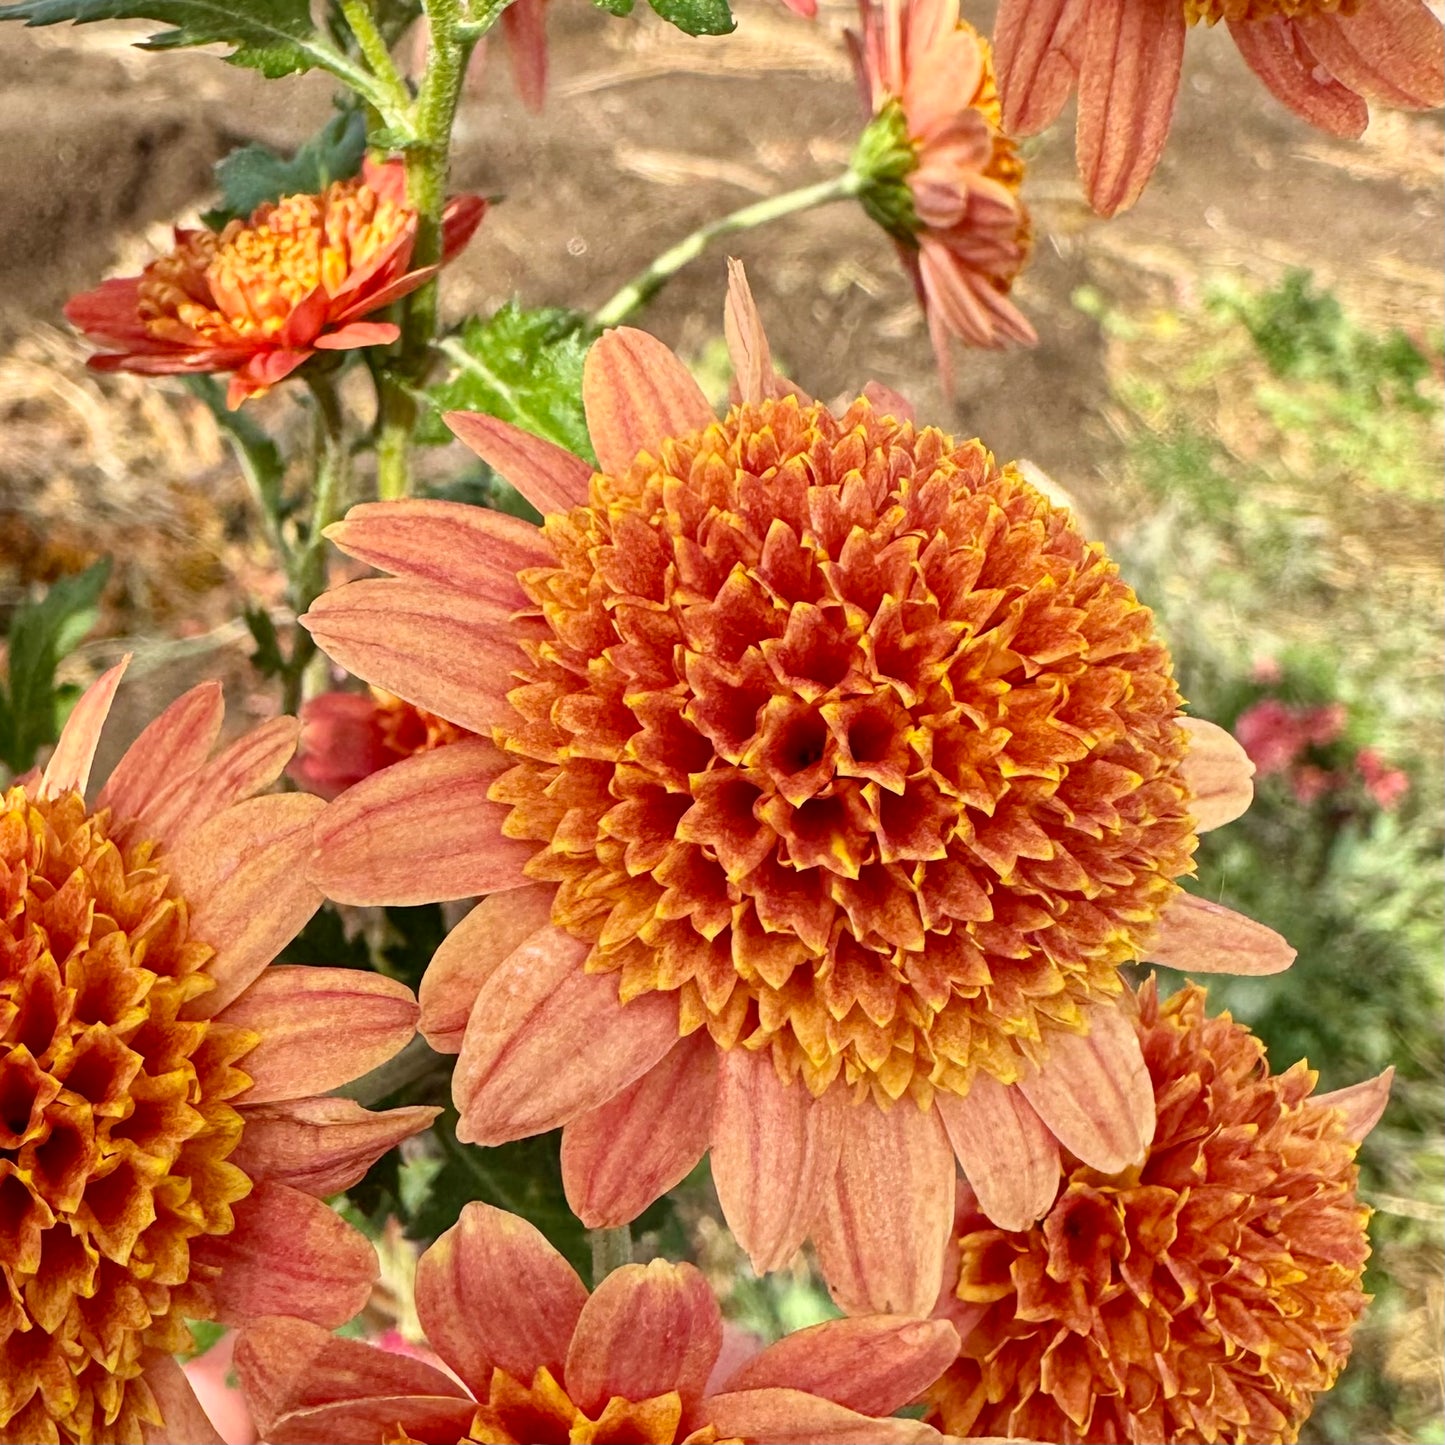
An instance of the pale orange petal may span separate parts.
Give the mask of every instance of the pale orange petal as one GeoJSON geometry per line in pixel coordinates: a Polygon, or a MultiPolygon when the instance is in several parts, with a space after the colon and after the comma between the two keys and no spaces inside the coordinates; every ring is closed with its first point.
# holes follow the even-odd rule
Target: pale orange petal
{"type": "Polygon", "coordinates": [[[240,1325],[265,1315],[288,1314],[336,1329],[363,1309],[379,1272],[375,1253],[369,1242],[329,1207],[312,1196],[277,1182],[260,1182],[246,1199],[234,1206],[235,1228],[229,1235],[197,1238],[191,1242],[191,1265],[216,1274],[208,1280],[220,1323],[240,1325]]]}
{"type": "Polygon", "coordinates": [[[677,1390],[683,1404],[683,1430],[687,1431],[722,1344],[722,1319],[711,1289],[695,1266],[656,1260],[647,1265],[629,1264],[615,1270],[599,1283],[581,1312],[566,1358],[565,1375],[567,1391],[582,1410],[595,1416],[614,1395],[637,1401],[677,1390]]]}
{"type": "Polygon", "coordinates": [[[322,894],[306,878],[305,861],[311,850],[311,830],[326,805],[319,799],[301,793],[253,798],[234,805],[188,833],[177,850],[163,859],[176,889],[190,905],[190,935],[217,950],[205,969],[217,986],[185,1007],[186,1017],[211,1017],[238,996],[298,933],[320,905],[322,894]]]}
{"type": "Polygon", "coordinates": [[[269,1445],[335,1445],[339,1442],[364,1441],[399,1437],[417,1441],[465,1439],[476,1411],[475,1403],[447,1395],[402,1395],[366,1397],[300,1411],[284,1416],[265,1437],[269,1445]]]}
{"type": "Polygon", "coordinates": [[[937,1111],[920,1109],[907,1096],[885,1112],[869,1099],[848,1108],[837,1172],[831,1186],[825,1189],[821,1212],[813,1232],[820,1265],[834,1300],[848,1314],[892,1313],[927,1317],[935,1303],[954,1217],[956,1164],[937,1111]]]}
{"type": "Polygon", "coordinates": [[[1435,109],[1445,104],[1445,32],[1438,17],[1420,0],[1374,0],[1348,16],[1325,14],[1302,17],[1295,22],[1309,47],[1333,76],[1352,90],[1378,103],[1411,109],[1435,109]]]}
{"type": "Polygon", "coordinates": [[[1003,105],[1004,127],[1010,135],[1033,135],[1053,122],[1062,110],[1075,81],[1075,71],[1065,52],[1064,37],[1080,17],[1079,0],[1000,0],[994,36],[998,86],[1003,105]]]}
{"type": "Polygon", "coordinates": [[[316,825],[310,875],[329,898],[356,906],[403,905],[467,897],[519,887],[528,882],[521,869],[536,845],[505,838],[501,829],[508,809],[487,799],[487,790],[508,764],[504,756],[485,740],[465,740],[407,758],[361,781],[330,804],[316,825]]]}
{"type": "Polygon", "coordinates": [[[670,993],[649,993],[624,1006],[619,1001],[617,975],[586,973],[582,967],[590,946],[551,926],[521,945],[495,970],[480,991],[470,1017],[453,1078],[453,1098],[460,1115],[456,1136],[462,1141],[492,1146],[549,1130],[606,1101],[646,1072],[668,1052],[677,1039],[677,1001],[670,993]]]}
{"type": "Polygon", "coordinates": [[[801,1247],[817,1215],[824,1192],[835,1173],[843,1136],[844,1089],[834,1087],[817,1100],[800,1081],[785,1082],[779,1078],[770,1053],[736,1048],[723,1053],[719,1066],[711,1161],[713,1179],[727,1223],[759,1274],[783,1267],[801,1247]]]}
{"type": "Polygon", "coordinates": [[[725,335],[734,372],[738,399],[744,403],[755,403],[769,398],[793,394],[805,402],[809,399],[779,375],[773,366],[769,343],[750,289],[743,264],[735,258],[728,258],[728,293],[724,316],[725,335]]]}
{"type": "Polygon", "coordinates": [[[416,1310],[428,1340],[441,1358],[484,1399],[494,1366],[529,1384],[537,1368],[544,1367],[562,1381],[570,1341],[588,1296],[579,1276],[533,1225],[518,1217],[478,1201],[465,1205],[457,1224],[438,1238],[419,1260],[415,1286],[416,1310]]]}
{"type": "Polygon", "coordinates": [[[464,1432],[475,1407],[462,1388],[443,1372],[419,1360],[334,1334],[302,1319],[267,1316],[244,1330],[235,1344],[234,1365],[263,1439],[274,1442],[363,1440],[382,1418],[376,1402],[416,1396],[428,1401],[465,1401],[466,1417],[458,1422],[464,1432]],[[355,1404],[358,1416],[353,1427],[342,1430],[339,1418],[328,1421],[337,1432],[318,1438],[310,1412],[337,1404],[355,1404]]]}
{"type": "Polygon", "coordinates": [[[1090,0],[1083,38],[1078,88],[1077,158],[1080,174],[1095,212],[1109,217],[1133,204],[1141,194],[1162,153],[1172,118],[1180,78],[1186,25],[1183,7],[1149,0],[1090,0]]]}
{"type": "Polygon", "coordinates": [[[378,1158],[403,1140],[427,1129],[442,1109],[421,1105],[372,1113],[346,1098],[312,1097],[251,1106],[247,1100],[240,1101],[245,1125],[239,1144],[228,1159],[253,1179],[272,1179],[321,1198],[341,1191],[358,1182],[378,1158]]]}
{"type": "Polygon", "coordinates": [[[85,792],[98,742],[122,676],[132,656],[127,653],[119,663],[102,674],[81,696],[72,710],[41,778],[39,793],[40,797],[51,797],[73,790],[85,792]]]}
{"type": "Polygon", "coordinates": [[[445,413],[443,420],[467,446],[514,487],[540,514],[564,513],[586,503],[592,468],[582,459],[556,445],[492,416],[458,411],[445,413]]]}
{"type": "Polygon", "coordinates": [[[158,1356],[145,1365],[144,1378],[154,1397],[165,1423],[161,1427],[143,1426],[144,1445],[223,1445],[223,1439],[212,1424],[179,1363],[171,1356],[158,1356]]]}
{"type": "Polygon", "coordinates": [[[1284,971],[1293,963],[1297,952],[1276,931],[1231,910],[1182,891],[1176,895],[1162,914],[1152,941],[1141,951],[1141,961],[1161,964],[1184,972],[1270,975],[1284,971]]]}
{"type": "Polygon", "coordinates": [[[706,1152],[711,1134],[717,1074],[716,1047],[704,1030],[677,1042],[660,1062],[602,1106],[575,1117],[564,1127],[561,1150],[562,1177],[569,1206],[587,1228],[614,1228],[635,1219],[648,1205],[682,1181],[706,1152]]]}
{"type": "Polygon", "coordinates": [[[706,1400],[703,1413],[721,1438],[767,1442],[771,1445],[928,1445],[946,1438],[921,1420],[872,1418],[798,1390],[772,1388],[715,1395],[706,1400]]]}
{"type": "Polygon", "coordinates": [[[395,502],[363,503],[352,507],[344,520],[326,529],[327,538],[342,551],[385,572],[455,588],[514,608],[528,605],[515,575],[525,568],[553,565],[556,559],[539,528],[524,520],[492,509],[432,499],[409,499],[395,502]]]}
{"type": "Polygon", "coordinates": [[[1363,1140],[1378,1123],[1389,1101],[1390,1091],[1396,1070],[1392,1066],[1371,1079],[1337,1090],[1314,1096],[1310,1102],[1340,1110],[1344,1115],[1347,1136],[1358,1142],[1363,1140]]]}
{"type": "Polygon", "coordinates": [[[1277,99],[1310,123],[1334,135],[1352,139],[1362,134],[1368,123],[1368,108],[1363,98],[1331,77],[1311,52],[1294,22],[1277,17],[1263,17],[1229,22],[1230,32],[1244,60],[1277,99]]]}
{"type": "Polygon", "coordinates": [[[864,386],[862,394],[872,405],[875,410],[900,421],[913,422],[915,418],[915,412],[912,403],[900,393],[885,384],[875,381],[870,381],[864,386]]]}
{"type": "Polygon", "coordinates": [[[826,1322],[787,1335],[751,1359],[728,1378],[721,1392],[774,1388],[797,1389],[867,1415],[889,1415],[911,1402],[942,1376],[959,1352],[959,1336],[950,1323],[938,1320],[925,1321],[899,1315],[874,1315],[826,1322]]]}
{"type": "Polygon", "coordinates": [[[401,982],[364,970],[276,964],[268,968],[218,1016],[220,1021],[257,1032],[261,1040],[239,1065],[254,1081],[239,1102],[261,1104],[322,1093],[358,1078],[394,1055],[415,1036],[418,1007],[410,990],[401,982]]]}
{"type": "Polygon", "coordinates": [[[1240,742],[1229,732],[1205,720],[1191,717],[1180,717],[1178,723],[1189,736],[1189,746],[1179,772],[1193,794],[1190,805],[1197,831],[1204,832],[1226,824],[1243,814],[1252,802],[1255,767],[1240,742]]]}
{"type": "Polygon", "coordinates": [[[1025,1230],[1051,1208],[1061,1179],[1058,1142],[1016,1087],[1005,1086],[982,1072],[976,1075],[966,1099],[937,1092],[934,1100],[961,1168],[980,1201],[980,1208],[998,1227],[1013,1231],[1025,1230]]]}
{"type": "Polygon", "coordinates": [[[1086,1165],[1110,1174],[1141,1162],[1154,1135],[1155,1113],[1153,1089],[1133,1023],[1123,1008],[1105,1004],[1090,1008],[1088,1034],[1057,1033],[1050,1036],[1048,1058],[1041,1069],[1019,1085],[1035,1111],[1063,1145],[1086,1165]]]}
{"type": "Polygon", "coordinates": [[[584,366],[583,397],[590,437],[603,471],[621,475],[641,451],[656,454],[663,439],[702,430],[715,420],[704,395],[686,367],[662,342],[642,331],[625,327],[608,331],[589,349],[584,366]]]}
{"type": "Polygon", "coordinates": [[[357,676],[470,731],[489,736],[492,725],[512,715],[505,693],[515,685],[512,672],[526,661],[520,646],[521,626],[512,619],[512,606],[431,582],[402,578],[367,578],[332,589],[316,601],[301,620],[320,648],[335,662],[357,676]]]}
{"type": "Polygon", "coordinates": [[[455,1054],[460,1051],[467,1021],[480,989],[495,968],[526,939],[549,923],[555,889],[551,884],[513,889],[486,897],[448,933],[428,965],[417,992],[420,1006],[419,1030],[436,1051],[455,1054]]]}
{"type": "Polygon", "coordinates": [[[144,729],[120,760],[96,798],[96,809],[110,808],[117,823],[142,817],[157,794],[175,779],[191,774],[204,763],[219,736],[225,712],[221,683],[209,681],[189,690],[171,704],[144,729]]]}

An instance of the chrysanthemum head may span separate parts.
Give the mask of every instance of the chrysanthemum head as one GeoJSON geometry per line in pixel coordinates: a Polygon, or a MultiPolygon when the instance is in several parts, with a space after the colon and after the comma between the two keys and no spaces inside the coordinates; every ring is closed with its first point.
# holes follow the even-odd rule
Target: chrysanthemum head
{"type": "Polygon", "coordinates": [[[936,1422],[960,1436],[1004,1432],[1061,1442],[1295,1441],[1318,1393],[1333,1386],[1349,1355],[1351,1333],[1367,1301],[1362,1289],[1369,1211],[1356,1197],[1358,1143],[1383,1110],[1390,1076],[1332,1095],[1311,1097],[1316,1077],[1303,1063],[1271,1076],[1259,1040],[1228,1016],[1206,1017],[1204,991],[1192,984],[1161,1004],[1152,981],[1140,991],[1139,1035],[1155,1094],[1159,1123],[1144,1164],[1111,1176],[1065,1161],[1055,1204],[1039,1224],[1019,1233],[995,1229],[965,1201],[961,1208],[957,1319],[965,1341],[960,1359],[931,1394],[936,1422]]]}

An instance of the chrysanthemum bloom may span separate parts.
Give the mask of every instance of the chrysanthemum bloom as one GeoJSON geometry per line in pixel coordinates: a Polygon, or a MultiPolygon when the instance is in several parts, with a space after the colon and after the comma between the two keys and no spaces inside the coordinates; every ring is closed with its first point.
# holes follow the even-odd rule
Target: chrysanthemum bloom
{"type": "Polygon", "coordinates": [[[1239,1445],[1294,1441],[1317,1393],[1332,1386],[1348,1358],[1351,1333],[1367,1301],[1362,1289],[1369,1211],[1357,1200],[1356,1148],[1384,1110],[1392,1073],[1336,1093],[1311,1097],[1316,1077],[1303,1063],[1271,1076],[1260,1041],[1226,1014],[1206,1017],[1204,991],[1192,984],[1160,1004],[1152,980],[1140,991],[1138,1029],[1159,1115],[1153,1144],[1142,1166],[1108,1174],[1068,1160],[1057,1178],[1058,1197],[1043,1221],[1022,1232],[997,1229],[962,1196],[956,1296],[948,1311],[965,1339],[960,1359],[931,1393],[935,1421],[960,1436],[1005,1429],[1065,1445],[1086,1441],[1162,1445],[1201,1440],[1239,1445]]]}
{"type": "MultiPolygon", "coordinates": [[[[379,164],[367,160],[361,177],[334,183],[322,195],[298,194],[259,207],[247,221],[233,220],[221,232],[175,230],[175,249],[134,277],[116,278],[71,299],[64,309],[68,320],[94,341],[111,349],[88,359],[92,369],[153,374],[231,372],[227,404],[233,407],[282,380],[314,354],[394,342],[400,333],[394,323],[363,320],[425,284],[438,267],[409,269],[418,217],[405,198],[404,166],[398,161],[379,164]]],[[[467,194],[451,200],[444,216],[444,263],[463,248],[482,220],[487,203],[467,194]]]]}
{"type": "Polygon", "coordinates": [[[589,1226],[624,1223],[684,1176],[708,1147],[725,1216],[760,1271],[780,1267],[811,1233],[837,1299],[848,1311],[925,1312],[932,1306],[953,1214],[955,1153],[1000,1222],[1025,1223],[1050,1204],[1058,1143],[1110,1170],[1143,1156],[1154,1110],[1134,1031],[1116,1010],[1119,963],[1145,956],[1210,970],[1275,971],[1293,956],[1276,934],[1180,892],[1197,830],[1234,817],[1250,800],[1248,759],[1222,729],[1180,717],[1167,655],[1142,607],[1098,546],[983,445],[915,428],[902,399],[874,388],[838,418],[778,380],[739,270],[727,319],[742,401],[719,423],[684,366],[654,338],[625,328],[605,335],[587,356],[583,396],[601,470],[490,417],[453,415],[452,426],[545,514],[542,528],[487,510],[423,501],[359,506],[330,534],[342,549],[399,575],[353,582],[322,597],[305,624],[341,665],[467,728],[493,735],[401,761],[336,800],[318,825],[314,877],[340,902],[403,903],[490,893],[440,948],[421,987],[422,1029],[435,1048],[460,1053],[453,1080],[462,1139],[491,1145],[564,1125],[562,1164],[571,1206],[589,1226]]]}
{"type": "Polygon", "coordinates": [[[237,1369],[265,1439],[276,1445],[327,1445],[331,1442],[521,1442],[833,1442],[873,1445],[941,1440],[935,1430],[915,1420],[886,1418],[937,1380],[956,1353],[959,1339],[949,1323],[886,1315],[831,1322],[795,1333],[749,1360],[722,1382],[711,1381],[723,1342],[722,1319],[708,1283],[690,1264],[626,1265],[604,1278],[591,1296],[574,1270],[530,1223],[475,1202],[419,1260],[415,1308],[431,1345],[453,1374],[289,1318],[262,1321],[245,1332],[236,1351],[237,1369]]]}
{"type": "Polygon", "coordinates": [[[0,795],[0,1276],[0,1442],[217,1440],[172,1355],[191,1346],[187,1318],[239,1324],[258,1314],[293,1313],[333,1327],[363,1305],[376,1270],[372,1247],[320,1200],[355,1181],[382,1151],[430,1122],[435,1109],[402,1109],[379,1115],[322,1094],[384,1061],[414,1034],[417,1006],[406,988],[368,972],[268,965],[321,901],[303,866],[321,800],[296,794],[254,797],[280,774],[295,745],[294,720],[269,722],[210,758],[223,718],[219,686],[206,683],[180,698],[139,736],[89,811],[81,795],[123,663],[82,696],[43,775],[0,795]]]}
{"type": "Polygon", "coordinates": [[[1441,23],[1424,0],[1001,0],[995,31],[1004,122],[1012,134],[1030,136],[1054,122],[1075,87],[1079,96],[1076,138],[1079,170],[1091,204],[1102,215],[1112,215],[1137,201],[1162,153],[1175,106],[1186,31],[1192,24],[1226,22],[1244,60],[1278,99],[1308,122],[1337,136],[1358,137],[1368,122],[1367,102],[1408,109],[1431,109],[1445,103],[1445,61],[1441,23]]]}
{"type": "Polygon", "coordinates": [[[286,772],[300,787],[330,800],[364,778],[408,756],[452,743],[471,734],[439,717],[376,687],[364,693],[328,692],[304,702],[300,712],[301,727],[298,753],[286,772]]]}
{"type": "Polygon", "coordinates": [[[854,167],[876,179],[862,192],[862,203],[894,239],[923,305],[939,366],[946,383],[950,375],[949,337],[980,347],[1000,347],[1010,342],[1033,343],[1037,338],[1029,323],[1007,296],[1031,249],[1031,222],[1019,196],[1024,166],[1003,129],[989,43],[959,16],[958,0],[860,0],[862,35],[851,38],[862,90],[874,116],[859,147],[854,167]]]}

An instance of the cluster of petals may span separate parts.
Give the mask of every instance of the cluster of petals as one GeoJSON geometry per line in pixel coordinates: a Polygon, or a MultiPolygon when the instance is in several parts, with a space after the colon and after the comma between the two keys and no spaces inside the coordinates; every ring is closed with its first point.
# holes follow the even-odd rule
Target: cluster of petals
{"type": "Polygon", "coordinates": [[[1424,0],[1001,0],[995,32],[1004,122],[1012,134],[1032,135],[1055,121],[1073,89],[1078,90],[1077,161],[1084,187],[1095,210],[1106,217],[1130,206],[1139,198],[1162,154],[1176,103],[1186,32],[1192,23],[1224,21],[1244,60],[1283,105],[1330,134],[1355,138],[1367,127],[1369,103],[1408,109],[1432,109],[1445,103],[1445,49],[1440,18],[1424,0]]]}
{"type": "Polygon", "coordinates": [[[415,1288],[416,1314],[443,1369],[414,1357],[389,1353],[291,1318],[259,1321],[242,1334],[235,1363],[263,1436],[274,1445],[327,1445],[331,1442],[475,1442],[490,1445],[547,1441],[597,1442],[828,1442],[887,1445],[941,1440],[935,1429],[916,1420],[888,1418],[934,1382],[957,1353],[958,1337],[949,1323],[883,1315],[828,1322],[789,1336],[738,1365],[722,1363],[723,1321],[710,1287],[694,1266],[661,1262],[625,1265],[603,1278],[591,1295],[573,1268],[530,1223],[482,1203],[472,1203],[419,1260],[415,1288]]]}
{"type": "Polygon", "coordinates": [[[1271,1076],[1260,1041],[1226,1014],[1207,1017],[1204,991],[1191,984],[1161,1003],[1152,979],[1140,990],[1137,1026],[1159,1117],[1153,1143],[1143,1164],[1113,1175],[1067,1159],[1056,1180],[1057,1197],[1042,1221],[1025,1230],[999,1230],[965,1189],[960,1200],[958,1249],[939,1306],[964,1338],[960,1359],[930,1392],[931,1419],[961,1436],[998,1429],[1069,1445],[1092,1441],[1168,1445],[1198,1440],[1258,1445],[1296,1440],[1316,1394],[1332,1386],[1350,1354],[1351,1335],[1367,1301],[1362,1289],[1369,1211],[1357,1200],[1357,1146],[1384,1112],[1393,1072],[1331,1094],[1314,1095],[1315,1075],[1303,1062],[1271,1076]]]}
{"type": "Polygon", "coordinates": [[[329,534],[344,551],[395,575],[352,582],[322,597],[305,622],[337,663],[481,736],[399,762],[340,796],[317,824],[313,877],[339,902],[401,904],[489,894],[446,938],[423,979],[421,1029],[435,1048],[460,1054],[452,1082],[461,1139],[489,1146],[559,1127],[569,1205],[589,1228],[623,1224],[680,1181],[708,1150],[724,1216],[760,1272],[781,1267],[810,1236],[836,1299],[849,1312],[927,1313],[935,1298],[953,1215],[957,1159],[992,1218],[1017,1228],[1049,1207],[1062,1144],[1101,1170],[1142,1158],[1155,1117],[1137,1037],[1117,1008],[1120,963],[1141,957],[1206,971],[1276,972],[1294,956],[1277,934],[1179,889],[1196,831],[1234,818],[1251,800],[1248,759],[1223,730],[1179,716],[1166,654],[1113,565],[1011,468],[998,469],[981,445],[914,428],[906,401],[876,386],[839,419],[777,377],[740,268],[726,314],[742,403],[719,424],[681,361],[643,332],[611,331],[588,353],[583,395],[600,469],[491,417],[453,415],[452,427],[544,513],[542,529],[498,512],[428,501],[361,505],[329,534]]]}
{"type": "Polygon", "coordinates": [[[303,789],[329,801],[364,778],[402,759],[452,743],[471,734],[439,717],[376,687],[362,693],[329,691],[307,700],[300,709],[300,736],[297,754],[286,772],[303,789]]]}
{"type": "Polygon", "coordinates": [[[910,193],[910,226],[894,239],[924,307],[936,356],[945,381],[950,376],[949,341],[953,336],[972,346],[991,348],[1037,341],[1033,328],[1007,295],[1028,257],[1032,240],[1031,221],[1018,195],[1024,168],[1013,144],[1004,133],[990,46],[959,14],[958,0],[860,0],[861,34],[853,39],[855,58],[866,101],[876,118],[895,108],[915,161],[904,181],[910,193]]]}
{"type": "MultiPolygon", "coordinates": [[[[297,194],[261,206],[246,220],[234,219],[221,232],[176,229],[174,250],[133,277],[115,278],[70,300],[64,310],[69,321],[105,350],[88,359],[92,369],[157,374],[232,373],[227,404],[233,407],[279,382],[317,353],[392,343],[400,333],[394,323],[365,320],[423,285],[439,269],[435,266],[411,267],[418,216],[406,201],[404,163],[366,160],[360,177],[334,183],[321,195],[297,194]]],[[[460,252],[480,224],[487,205],[479,196],[464,195],[450,200],[443,217],[443,264],[460,252]]]]}
{"type": "Polygon", "coordinates": [[[173,1355],[190,1347],[189,1318],[235,1324],[280,1311],[335,1328],[362,1308],[377,1268],[371,1245],[322,1201],[360,1178],[374,1159],[436,1117],[431,1107],[376,1113],[324,1095],[387,1059],[415,1034],[417,1002],[405,987],[374,974],[272,963],[322,901],[303,867],[322,800],[298,794],[261,795],[280,775],[295,747],[295,720],[267,722],[213,754],[224,716],[219,685],[205,683],[178,699],[139,735],[88,810],[83,797],[99,735],[125,663],[104,674],[79,700],[43,773],[20,780],[0,797],[0,1100],[0,1442],[216,1441],[173,1355]]]}

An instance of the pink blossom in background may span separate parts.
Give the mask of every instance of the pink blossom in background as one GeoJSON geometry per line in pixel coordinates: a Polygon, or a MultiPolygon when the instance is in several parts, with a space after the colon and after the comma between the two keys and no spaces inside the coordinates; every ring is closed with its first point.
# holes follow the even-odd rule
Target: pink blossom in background
{"type": "Polygon", "coordinates": [[[1380,808],[1386,811],[1393,811],[1408,793],[1410,788],[1408,776],[1401,770],[1389,767],[1373,748],[1362,748],[1355,755],[1355,766],[1368,792],[1380,808]]]}

